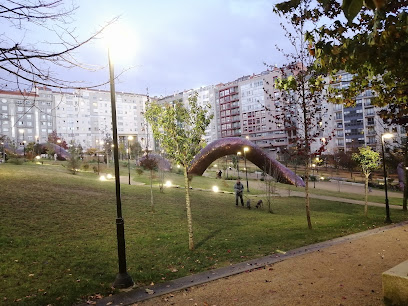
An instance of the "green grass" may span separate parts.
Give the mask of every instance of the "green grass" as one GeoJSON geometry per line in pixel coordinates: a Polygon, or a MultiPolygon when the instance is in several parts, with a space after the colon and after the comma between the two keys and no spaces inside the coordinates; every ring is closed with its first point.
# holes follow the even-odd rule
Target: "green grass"
{"type": "MultiPolygon", "coordinates": [[[[215,179],[215,171],[211,171],[209,176],[194,176],[190,184],[193,189],[201,189],[212,190],[213,185],[218,186],[220,191],[233,192],[233,187],[237,180],[215,179]]],[[[165,172],[164,177],[164,182],[171,181],[173,185],[177,185],[184,188],[184,179],[183,175],[177,174],[173,172],[165,172]]],[[[259,184],[259,182],[249,181],[250,194],[254,195],[261,194],[265,193],[263,184],[259,184]]],[[[150,185],[150,171],[144,171],[142,175],[135,174],[132,170],[132,177],[134,181],[144,183],[150,185]]],[[[153,184],[159,184],[160,180],[158,173],[154,172],[153,184]]],[[[245,179],[241,179],[241,181],[246,188],[246,183],[245,179]]]]}
{"type": "MultiPolygon", "coordinates": [[[[68,305],[80,302],[95,294],[107,295],[112,292],[111,285],[117,272],[116,229],[115,225],[116,211],[115,187],[113,182],[99,182],[95,174],[82,172],[75,176],[70,174],[60,165],[39,165],[28,163],[22,166],[5,164],[0,165],[1,202],[0,207],[0,304],[39,305],[68,305]]],[[[369,207],[369,218],[363,218],[363,206],[316,200],[311,200],[313,231],[307,230],[303,198],[273,198],[273,214],[268,213],[266,207],[262,210],[235,208],[233,195],[192,190],[192,205],[196,250],[189,252],[185,212],[184,189],[167,189],[161,194],[156,186],[154,193],[156,213],[150,213],[150,187],[121,184],[121,189],[126,238],[128,270],[138,286],[160,282],[274,253],[278,250],[286,251],[294,248],[383,225],[384,208],[369,207]]],[[[394,222],[399,222],[407,219],[407,215],[400,211],[391,210],[391,217],[394,222]]],[[[216,180],[207,178],[208,187],[216,180]]],[[[200,187],[204,186],[206,178],[202,178],[200,187]]]]}

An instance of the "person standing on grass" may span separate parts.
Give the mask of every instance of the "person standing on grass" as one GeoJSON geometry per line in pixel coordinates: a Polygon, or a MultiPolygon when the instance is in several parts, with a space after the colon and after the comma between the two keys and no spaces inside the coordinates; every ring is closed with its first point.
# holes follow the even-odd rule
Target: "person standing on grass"
{"type": "Polygon", "coordinates": [[[243,197],[243,193],[244,187],[242,183],[241,184],[240,179],[237,179],[236,184],[234,186],[235,196],[236,202],[236,206],[238,206],[238,198],[240,198],[241,204],[243,206],[244,206],[243,197]]]}

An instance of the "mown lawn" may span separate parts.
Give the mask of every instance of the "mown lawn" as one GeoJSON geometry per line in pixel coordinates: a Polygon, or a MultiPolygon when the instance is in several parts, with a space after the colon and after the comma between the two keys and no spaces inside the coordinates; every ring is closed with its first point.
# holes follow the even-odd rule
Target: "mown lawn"
{"type": "MultiPolygon", "coordinates": [[[[0,304],[11,305],[17,301],[21,305],[70,305],[86,300],[93,295],[103,296],[112,293],[111,285],[117,273],[116,228],[115,224],[116,212],[115,188],[113,182],[100,182],[94,173],[82,172],[75,176],[70,174],[60,165],[39,165],[28,163],[20,166],[5,164],[0,165],[0,304]]],[[[192,206],[196,249],[190,253],[188,249],[187,224],[185,216],[184,190],[180,188],[165,189],[162,194],[156,186],[154,190],[156,213],[150,211],[150,187],[122,184],[122,202],[125,225],[128,269],[136,284],[143,285],[165,281],[209,269],[223,266],[282,251],[383,225],[384,208],[369,207],[369,219],[363,218],[363,206],[316,200],[311,200],[313,231],[307,230],[303,198],[273,198],[273,214],[268,213],[265,206],[262,210],[235,208],[233,195],[192,189],[192,206]]],[[[391,210],[391,217],[394,222],[399,222],[407,219],[407,215],[400,211],[391,210]]],[[[214,179],[202,177],[199,187],[212,186],[214,179]]]]}

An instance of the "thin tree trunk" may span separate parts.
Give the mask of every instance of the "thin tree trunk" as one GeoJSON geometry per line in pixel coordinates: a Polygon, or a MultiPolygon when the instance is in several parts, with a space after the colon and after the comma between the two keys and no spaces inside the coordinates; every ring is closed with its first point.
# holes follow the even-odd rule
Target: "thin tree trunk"
{"type": "Polygon", "coordinates": [[[312,226],[310,212],[310,206],[309,187],[309,169],[308,165],[306,165],[305,174],[305,204],[306,212],[308,227],[310,229],[312,229],[312,226]]]}
{"type": "Polygon", "coordinates": [[[155,212],[155,210],[153,196],[152,179],[153,181],[153,170],[150,170],[150,183],[151,199],[151,206],[152,212],[155,212]]]}
{"type": "Polygon", "coordinates": [[[408,192],[408,169],[407,171],[408,163],[408,140],[407,138],[405,145],[404,165],[404,183],[403,202],[403,211],[407,211],[408,192]]]}
{"type": "Polygon", "coordinates": [[[366,218],[368,214],[368,182],[370,173],[366,173],[365,176],[365,199],[364,214],[366,218]]]}
{"type": "Polygon", "coordinates": [[[305,147],[307,159],[306,163],[305,174],[305,204],[306,212],[308,227],[311,231],[312,227],[310,212],[310,208],[309,185],[309,169],[311,154],[309,144],[308,124],[307,115],[307,108],[305,98],[305,81],[306,80],[302,79],[302,100],[303,98],[302,105],[303,113],[304,127],[305,147]]]}
{"type": "Polygon", "coordinates": [[[187,171],[187,167],[185,165],[184,167],[184,172],[185,186],[186,204],[187,218],[188,226],[189,246],[189,250],[193,250],[194,248],[193,234],[192,217],[191,207],[189,189],[189,183],[187,171]]]}

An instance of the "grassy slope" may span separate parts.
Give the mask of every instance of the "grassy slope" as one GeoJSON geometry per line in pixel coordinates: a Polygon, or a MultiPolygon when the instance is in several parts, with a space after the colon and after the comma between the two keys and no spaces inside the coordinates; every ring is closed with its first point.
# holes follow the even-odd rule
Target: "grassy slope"
{"type": "MultiPolygon", "coordinates": [[[[89,295],[97,293],[104,295],[111,293],[110,286],[117,272],[116,233],[115,225],[116,209],[115,191],[113,182],[99,182],[93,173],[68,174],[63,167],[28,164],[21,166],[0,165],[1,200],[0,205],[0,304],[11,304],[17,299],[21,304],[54,305],[65,305],[74,303],[89,295]]],[[[126,236],[128,270],[137,284],[142,285],[159,282],[273,253],[277,250],[286,250],[377,226],[383,225],[384,209],[370,207],[368,220],[364,218],[362,206],[311,200],[314,231],[308,231],[304,213],[304,198],[273,198],[273,214],[268,214],[266,208],[260,211],[235,208],[233,194],[216,194],[203,191],[192,190],[192,205],[196,250],[189,253],[183,189],[167,189],[162,194],[155,188],[156,214],[150,213],[150,192],[148,187],[122,185],[122,199],[126,236]]],[[[391,211],[394,223],[406,219],[406,215],[399,211],[391,211]]],[[[200,187],[211,186],[215,179],[201,178],[200,187]]]]}

